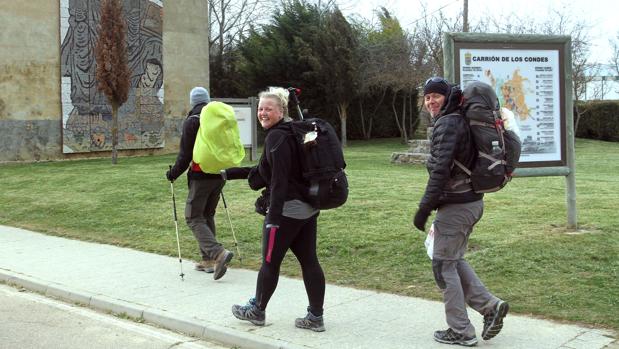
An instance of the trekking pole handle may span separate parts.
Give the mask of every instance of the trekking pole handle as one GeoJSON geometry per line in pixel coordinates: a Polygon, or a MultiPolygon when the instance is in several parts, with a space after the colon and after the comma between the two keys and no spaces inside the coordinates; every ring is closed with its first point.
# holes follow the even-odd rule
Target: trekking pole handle
{"type": "MultiPolygon", "coordinates": [[[[175,201],[175,197],[173,183],[172,181],[170,182],[171,186],[171,190],[173,206],[173,210],[174,220],[177,221],[177,215],[175,201]]],[[[172,167],[170,164],[169,167],[170,171],[172,168],[172,167]]]]}
{"type": "Polygon", "coordinates": [[[301,90],[297,88],[293,87],[289,87],[288,89],[289,93],[289,97],[292,97],[293,102],[296,104],[296,108],[298,113],[301,120],[305,119],[304,118],[300,105],[298,98],[298,94],[300,94],[301,90]]]}

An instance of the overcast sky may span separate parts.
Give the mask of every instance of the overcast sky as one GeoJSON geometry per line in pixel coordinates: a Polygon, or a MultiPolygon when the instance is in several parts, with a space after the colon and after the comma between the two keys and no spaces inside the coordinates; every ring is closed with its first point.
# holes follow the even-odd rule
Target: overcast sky
{"type": "MultiPolygon", "coordinates": [[[[497,18],[502,14],[516,13],[519,17],[530,16],[543,22],[550,9],[557,10],[568,15],[574,20],[581,19],[591,25],[590,34],[592,40],[591,55],[591,62],[608,63],[611,54],[609,39],[616,38],[619,31],[619,21],[617,17],[619,13],[619,7],[616,0],[574,0],[570,1],[558,0],[469,0],[469,23],[475,23],[479,18],[489,16],[497,18]]],[[[428,13],[432,13],[441,9],[447,15],[453,18],[461,12],[463,5],[463,0],[437,0],[433,1],[421,0],[344,0],[339,2],[345,15],[356,13],[365,18],[375,18],[373,10],[380,6],[384,6],[394,13],[404,28],[420,18],[421,4],[426,4],[428,13]]]]}

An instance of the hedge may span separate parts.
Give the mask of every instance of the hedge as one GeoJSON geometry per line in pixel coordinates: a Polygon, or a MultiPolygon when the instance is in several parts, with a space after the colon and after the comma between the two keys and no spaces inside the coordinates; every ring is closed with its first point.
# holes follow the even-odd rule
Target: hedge
{"type": "MultiPolygon", "coordinates": [[[[599,101],[579,102],[578,107],[582,114],[576,132],[576,137],[608,141],[619,142],[619,101],[599,101]]],[[[575,121],[577,115],[575,111],[574,116],[575,121]]]]}

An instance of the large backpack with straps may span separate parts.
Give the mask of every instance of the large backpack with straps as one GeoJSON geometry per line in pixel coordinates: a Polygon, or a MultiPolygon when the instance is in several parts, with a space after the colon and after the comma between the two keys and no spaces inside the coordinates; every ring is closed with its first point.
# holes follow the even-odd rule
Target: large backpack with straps
{"type": "MultiPolygon", "coordinates": [[[[199,118],[200,124],[194,145],[192,157],[193,162],[198,164],[204,173],[219,174],[222,169],[239,166],[245,155],[245,151],[242,143],[234,110],[231,106],[221,102],[213,101],[202,108],[199,118]]],[[[193,115],[190,117],[199,117],[193,115]]]]}
{"type": "Polygon", "coordinates": [[[341,145],[336,133],[332,126],[327,121],[317,118],[291,121],[292,133],[296,141],[303,177],[309,184],[305,197],[313,207],[323,210],[336,208],[344,204],[348,197],[348,181],[344,170],[346,166],[341,145]]]}
{"type": "Polygon", "coordinates": [[[469,123],[474,147],[477,153],[476,158],[470,169],[455,160],[455,164],[469,175],[473,190],[478,193],[485,193],[498,191],[506,185],[510,180],[519,160],[521,149],[521,143],[517,134],[511,130],[506,130],[500,112],[499,102],[494,90],[490,85],[476,81],[467,85],[463,92],[462,110],[469,123]]]}

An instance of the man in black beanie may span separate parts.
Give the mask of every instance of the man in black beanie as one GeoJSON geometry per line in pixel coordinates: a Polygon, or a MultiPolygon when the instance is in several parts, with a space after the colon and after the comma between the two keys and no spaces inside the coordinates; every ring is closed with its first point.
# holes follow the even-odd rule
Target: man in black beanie
{"type": "Polygon", "coordinates": [[[424,232],[427,220],[433,210],[437,210],[433,225],[434,237],[432,259],[432,267],[437,285],[442,290],[448,330],[434,332],[434,339],[442,343],[472,346],[477,344],[475,329],[468,318],[466,304],[484,316],[482,339],[487,340],[497,335],[502,328],[503,320],[509,308],[508,304],[491,294],[479,279],[473,269],[463,258],[473,226],[481,219],[483,212],[483,194],[475,193],[472,188],[467,174],[458,166],[453,166],[456,160],[470,168],[476,157],[468,124],[460,109],[462,93],[459,86],[450,84],[442,77],[434,77],[427,80],[424,86],[424,104],[431,116],[432,132],[430,154],[426,164],[429,174],[427,185],[414,218],[414,226],[424,232]]]}

